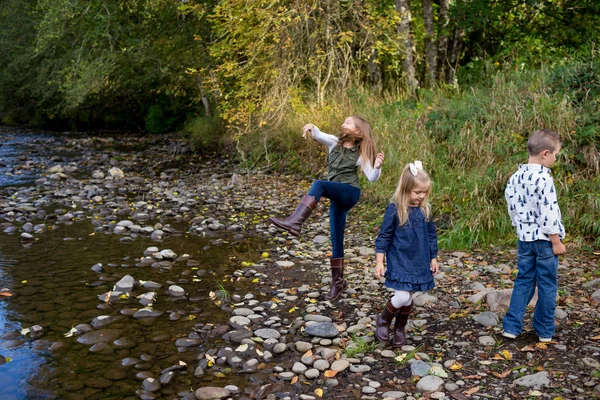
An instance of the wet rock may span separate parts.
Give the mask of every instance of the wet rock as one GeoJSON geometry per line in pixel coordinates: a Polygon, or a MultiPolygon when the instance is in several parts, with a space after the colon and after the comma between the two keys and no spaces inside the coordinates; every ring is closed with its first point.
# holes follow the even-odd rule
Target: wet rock
{"type": "Polygon", "coordinates": [[[97,343],[113,341],[122,335],[120,330],[102,329],[95,331],[89,332],[82,335],[77,338],[77,342],[87,345],[93,345],[97,343]]]}
{"type": "Polygon", "coordinates": [[[124,277],[119,280],[115,286],[115,291],[126,292],[131,292],[135,283],[135,282],[134,278],[129,275],[125,275],[124,277]]]}
{"type": "Polygon", "coordinates": [[[136,313],[132,316],[136,319],[140,319],[139,320],[143,319],[154,318],[158,317],[164,313],[160,311],[147,308],[142,308],[135,312],[136,313]]]}
{"type": "Polygon", "coordinates": [[[45,331],[44,328],[38,325],[34,325],[29,328],[30,330],[30,337],[35,340],[40,338],[44,335],[45,331]]]}
{"type": "Polygon", "coordinates": [[[99,342],[101,343],[97,343],[90,347],[89,351],[96,354],[106,355],[113,354],[114,350],[110,345],[105,342],[99,342]]]}
{"type": "Polygon", "coordinates": [[[142,385],[142,389],[150,392],[154,392],[160,389],[162,387],[161,386],[160,382],[153,378],[146,378],[145,380],[144,378],[142,385]]]}
{"type": "Polygon", "coordinates": [[[225,399],[226,397],[230,396],[231,392],[225,388],[213,387],[203,387],[196,390],[195,393],[196,399],[201,400],[216,400],[225,399]]]}

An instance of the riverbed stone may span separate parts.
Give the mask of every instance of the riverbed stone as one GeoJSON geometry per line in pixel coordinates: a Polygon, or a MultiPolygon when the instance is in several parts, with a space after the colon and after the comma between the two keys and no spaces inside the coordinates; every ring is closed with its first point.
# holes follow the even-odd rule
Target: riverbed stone
{"type": "Polygon", "coordinates": [[[121,334],[121,330],[109,329],[102,329],[98,330],[89,332],[77,337],[77,342],[87,345],[93,345],[97,343],[106,342],[111,342],[119,338],[121,334]]]}
{"type": "Polygon", "coordinates": [[[339,335],[339,332],[335,324],[326,322],[319,322],[306,327],[305,333],[311,336],[321,337],[326,338],[333,338],[339,335]]]}
{"type": "Polygon", "coordinates": [[[277,330],[268,328],[262,328],[255,331],[254,332],[255,335],[263,339],[278,339],[282,336],[281,335],[277,330]]]}
{"type": "Polygon", "coordinates": [[[227,398],[231,393],[230,391],[224,388],[206,386],[208,387],[203,387],[196,390],[195,393],[196,399],[201,400],[218,400],[227,398]]]}

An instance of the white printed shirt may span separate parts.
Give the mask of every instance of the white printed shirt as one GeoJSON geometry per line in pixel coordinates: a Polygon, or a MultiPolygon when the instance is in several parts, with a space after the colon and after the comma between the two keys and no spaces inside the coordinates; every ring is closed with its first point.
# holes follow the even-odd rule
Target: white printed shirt
{"type": "Polygon", "coordinates": [[[538,164],[522,164],[509,180],[505,192],[505,196],[508,206],[508,210],[512,223],[517,229],[517,234],[520,241],[529,242],[540,240],[550,240],[549,235],[558,234],[562,240],[565,235],[565,230],[562,222],[560,209],[558,205],[556,191],[550,169],[538,164]]]}

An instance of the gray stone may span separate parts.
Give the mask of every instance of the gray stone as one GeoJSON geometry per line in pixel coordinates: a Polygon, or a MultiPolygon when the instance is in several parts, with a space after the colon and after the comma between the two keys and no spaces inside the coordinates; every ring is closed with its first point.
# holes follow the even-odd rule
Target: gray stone
{"type": "MultiPolygon", "coordinates": [[[[510,299],[512,295],[512,289],[506,289],[502,290],[496,290],[487,294],[486,300],[491,312],[508,310],[510,303],[510,299]]],[[[528,305],[533,308],[537,302],[537,288],[532,299],[528,305]]]]}
{"type": "Polygon", "coordinates": [[[121,334],[121,330],[107,329],[102,329],[90,332],[89,332],[82,335],[77,338],[77,342],[87,345],[92,345],[97,343],[106,342],[111,342],[117,339],[121,334]]]}
{"type": "Polygon", "coordinates": [[[180,297],[185,295],[185,290],[179,286],[175,285],[171,285],[168,289],[169,294],[172,296],[176,297],[180,297]]]}
{"type": "Polygon", "coordinates": [[[207,386],[208,387],[203,387],[196,390],[195,393],[196,399],[201,400],[218,400],[227,398],[231,393],[230,391],[224,388],[215,387],[211,387],[207,386]]]}
{"type": "Polygon", "coordinates": [[[308,370],[304,372],[304,376],[308,379],[315,379],[319,377],[320,373],[318,369],[312,368],[313,369],[308,369],[308,370]]]}
{"type": "Polygon", "coordinates": [[[423,306],[427,304],[433,304],[437,303],[438,299],[438,298],[432,295],[426,294],[422,294],[418,296],[416,296],[413,300],[413,305],[418,306],[423,306]]]}
{"type": "Polygon", "coordinates": [[[436,376],[429,375],[420,379],[417,383],[416,387],[417,391],[422,392],[433,392],[438,391],[443,384],[443,380],[436,376]]]}
{"type": "Polygon", "coordinates": [[[125,275],[121,280],[119,280],[115,286],[115,291],[127,292],[131,292],[133,288],[135,282],[134,278],[129,275],[125,275]]]}
{"type": "Polygon", "coordinates": [[[306,342],[302,341],[299,341],[295,343],[296,349],[298,352],[303,353],[304,353],[309,350],[313,347],[311,343],[306,342]]]}
{"type": "Polygon", "coordinates": [[[297,374],[299,375],[304,373],[307,369],[307,367],[303,364],[299,362],[295,362],[293,366],[292,367],[292,371],[297,374]]]}
{"type": "Polygon", "coordinates": [[[498,315],[494,312],[490,311],[486,311],[475,316],[473,318],[475,321],[485,326],[495,326],[499,323],[499,319],[498,315]]]}
{"type": "Polygon", "coordinates": [[[528,375],[521,378],[515,380],[514,383],[521,386],[531,387],[535,389],[539,389],[542,387],[546,386],[546,387],[550,385],[550,381],[548,377],[548,371],[542,371],[532,375],[528,375]]]}
{"type": "Polygon", "coordinates": [[[331,366],[331,370],[338,372],[341,372],[347,369],[350,365],[349,361],[343,359],[341,360],[336,360],[331,366]]]}
{"type": "Polygon", "coordinates": [[[431,368],[431,367],[428,363],[420,360],[416,360],[410,364],[412,377],[413,376],[417,376],[421,377],[426,376],[429,372],[431,368]]]}
{"type": "Polygon", "coordinates": [[[263,339],[278,339],[282,336],[281,335],[277,330],[268,328],[264,328],[254,331],[255,335],[263,339]]]}
{"type": "Polygon", "coordinates": [[[313,243],[317,244],[321,244],[328,243],[330,239],[328,238],[330,237],[322,235],[318,235],[313,238],[313,243]]]}
{"type": "Polygon", "coordinates": [[[323,322],[319,322],[309,326],[305,328],[305,333],[311,336],[321,337],[326,338],[333,338],[338,336],[339,332],[335,325],[333,323],[323,322]]]}
{"type": "Polygon", "coordinates": [[[496,340],[493,337],[489,336],[482,336],[478,338],[479,343],[483,345],[484,346],[492,346],[496,344],[496,340]]]}

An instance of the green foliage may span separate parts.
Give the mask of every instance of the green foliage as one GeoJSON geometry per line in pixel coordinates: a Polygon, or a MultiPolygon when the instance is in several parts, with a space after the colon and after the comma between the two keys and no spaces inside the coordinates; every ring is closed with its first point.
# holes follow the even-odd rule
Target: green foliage
{"type": "Polygon", "coordinates": [[[351,335],[352,339],[346,346],[345,351],[346,356],[351,358],[356,356],[358,354],[368,354],[373,352],[377,346],[377,343],[374,342],[373,337],[367,338],[353,334],[351,335]]]}
{"type": "Polygon", "coordinates": [[[527,161],[526,141],[529,133],[541,128],[553,129],[561,133],[565,143],[553,171],[567,233],[567,241],[578,246],[600,238],[600,195],[597,189],[600,185],[600,139],[593,109],[597,109],[596,98],[589,96],[581,101],[569,101],[574,95],[553,83],[580,71],[577,61],[554,70],[496,72],[491,80],[463,92],[446,92],[439,90],[421,93],[419,100],[380,96],[366,90],[332,94],[336,101],[323,108],[315,107],[303,112],[290,112],[284,122],[285,128],[273,144],[277,152],[294,151],[303,155],[313,167],[312,176],[324,172],[326,155],[321,145],[300,139],[299,130],[306,122],[313,122],[326,132],[335,133],[344,117],[358,111],[372,124],[379,149],[386,152],[384,171],[378,184],[371,184],[363,180],[365,206],[357,210],[360,220],[375,221],[379,219],[396,186],[401,169],[409,162],[418,159],[423,161],[433,180],[432,206],[439,229],[441,247],[449,249],[464,249],[515,242],[515,233],[507,214],[504,193],[506,182],[519,164],[527,161]]]}
{"type": "Polygon", "coordinates": [[[195,151],[219,148],[220,146],[224,144],[225,132],[224,126],[222,120],[217,117],[191,117],[186,123],[183,129],[184,133],[187,134],[190,139],[193,151],[195,151]]]}

